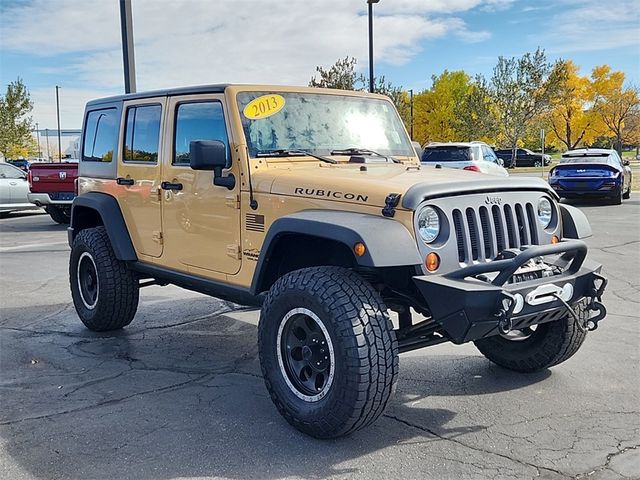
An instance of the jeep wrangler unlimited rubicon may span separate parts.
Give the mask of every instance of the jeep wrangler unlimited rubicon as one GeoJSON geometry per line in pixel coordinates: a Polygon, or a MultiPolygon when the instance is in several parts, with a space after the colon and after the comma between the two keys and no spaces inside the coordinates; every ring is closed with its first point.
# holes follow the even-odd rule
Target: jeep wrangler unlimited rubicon
{"type": "Polygon", "coordinates": [[[214,85],[118,96],[89,102],[84,115],[77,197],[73,202],[70,228],[70,286],[79,319],[92,331],[125,328],[136,314],[140,286],[173,284],[245,305],[261,306],[258,334],[259,355],[266,386],[278,410],[293,426],[317,438],[339,437],[369,425],[381,415],[390,400],[398,377],[398,353],[447,342],[473,342],[490,361],[520,373],[556,366],[573,355],[606,312],[600,301],[606,282],[600,266],[586,259],[587,247],[581,239],[590,235],[589,223],[579,210],[559,203],[556,195],[542,179],[491,177],[472,172],[421,166],[400,118],[388,97],[358,92],[289,87],[214,85]]]}

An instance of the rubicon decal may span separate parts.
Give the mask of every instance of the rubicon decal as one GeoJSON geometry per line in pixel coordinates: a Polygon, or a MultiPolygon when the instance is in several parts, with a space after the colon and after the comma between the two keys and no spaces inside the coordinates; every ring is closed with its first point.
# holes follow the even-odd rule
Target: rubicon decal
{"type": "Polygon", "coordinates": [[[368,200],[368,195],[364,195],[347,192],[329,190],[319,189],[313,189],[297,187],[294,189],[294,193],[298,195],[323,197],[333,199],[337,199],[354,200],[360,202],[366,203],[368,200]]]}

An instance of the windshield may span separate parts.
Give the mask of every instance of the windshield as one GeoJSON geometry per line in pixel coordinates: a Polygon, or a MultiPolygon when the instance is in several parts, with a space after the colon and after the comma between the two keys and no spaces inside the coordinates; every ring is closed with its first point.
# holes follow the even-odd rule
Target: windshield
{"type": "Polygon", "coordinates": [[[471,160],[470,155],[470,150],[468,147],[446,146],[440,147],[429,147],[424,150],[421,160],[423,162],[467,162],[471,160]]]}
{"type": "Polygon", "coordinates": [[[273,150],[296,150],[307,151],[321,155],[330,155],[332,151],[352,148],[373,150],[383,155],[416,156],[403,125],[392,105],[384,100],[343,95],[333,95],[306,93],[295,93],[241,92],[236,96],[250,155],[254,158],[257,153],[273,150]]]}

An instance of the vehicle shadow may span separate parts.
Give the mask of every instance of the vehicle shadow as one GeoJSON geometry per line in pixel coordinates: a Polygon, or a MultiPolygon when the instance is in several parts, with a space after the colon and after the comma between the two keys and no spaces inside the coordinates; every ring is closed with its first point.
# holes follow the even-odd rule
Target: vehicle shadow
{"type": "Polygon", "coordinates": [[[436,407],[429,397],[465,395],[470,396],[516,389],[544,380],[549,374],[517,375],[498,368],[481,357],[448,355],[402,357],[398,392],[384,417],[370,427],[346,438],[323,442],[306,436],[289,426],[271,403],[261,376],[257,354],[255,322],[239,320],[224,314],[231,305],[205,297],[182,303],[171,300],[143,304],[133,325],[119,332],[95,334],[83,328],[69,305],[51,305],[46,309],[57,313],[43,317],[43,307],[0,309],[0,318],[44,319],[24,328],[15,320],[0,326],[3,344],[0,354],[2,369],[0,431],[3,447],[20,471],[40,478],[129,478],[148,479],[211,476],[242,479],[295,477],[320,478],[356,472],[349,461],[395,445],[452,438],[486,429],[485,425],[455,423],[456,411],[436,407]]]}

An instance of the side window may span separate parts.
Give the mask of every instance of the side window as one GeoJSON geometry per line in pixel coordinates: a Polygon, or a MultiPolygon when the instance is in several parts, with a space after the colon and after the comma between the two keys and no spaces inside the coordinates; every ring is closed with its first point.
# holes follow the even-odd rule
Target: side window
{"type": "Polygon", "coordinates": [[[143,162],[156,163],[158,158],[158,150],[162,109],[161,105],[147,105],[143,106],[131,107],[127,109],[126,116],[125,142],[123,156],[123,161],[128,162],[143,162]]]}
{"type": "Polygon", "coordinates": [[[190,142],[197,140],[220,140],[225,144],[227,153],[227,159],[229,156],[229,150],[228,139],[222,106],[220,102],[214,101],[184,103],[177,106],[175,121],[174,152],[173,163],[179,165],[189,165],[190,160],[189,156],[190,142]]]}
{"type": "Polygon", "coordinates": [[[8,165],[4,165],[0,164],[0,178],[11,179],[15,179],[24,178],[24,172],[18,169],[8,165]]]}
{"type": "Polygon", "coordinates": [[[82,160],[96,162],[111,162],[113,158],[113,154],[117,140],[118,132],[118,120],[117,111],[115,108],[90,111],[87,115],[83,143],[83,149],[82,160]]]}
{"type": "Polygon", "coordinates": [[[617,152],[613,152],[612,156],[616,164],[621,167],[623,166],[622,163],[622,162],[617,152]]]}

